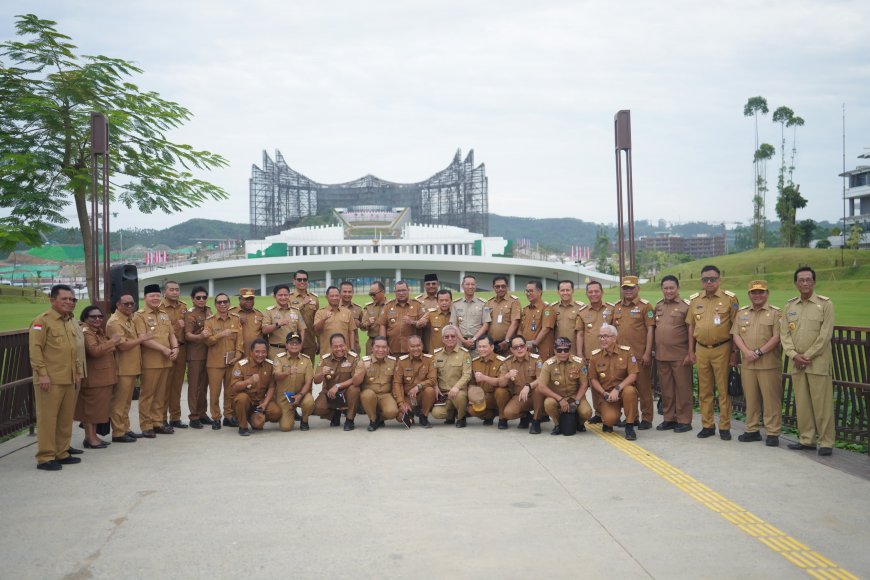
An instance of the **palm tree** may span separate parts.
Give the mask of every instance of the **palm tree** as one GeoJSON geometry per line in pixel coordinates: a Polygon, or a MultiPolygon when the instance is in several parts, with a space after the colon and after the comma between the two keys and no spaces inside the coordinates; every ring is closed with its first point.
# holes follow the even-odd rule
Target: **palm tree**
{"type": "MultiPolygon", "coordinates": [[[[758,163],[754,161],[754,170],[755,168],[754,183],[755,188],[753,199],[753,242],[757,248],[763,247],[764,243],[764,219],[765,213],[764,200],[764,196],[760,194],[758,187],[760,178],[758,163]]],[[[755,147],[756,155],[759,150],[758,121],[758,115],[766,115],[769,111],[766,99],[760,96],[750,97],[744,107],[744,117],[754,117],[755,121],[755,147]]]]}
{"type": "Polygon", "coordinates": [[[763,142],[754,154],[754,163],[756,166],[756,173],[758,176],[756,182],[756,195],[754,201],[754,205],[756,212],[754,216],[753,231],[754,241],[757,248],[764,248],[765,244],[766,230],[766,192],[768,191],[767,180],[767,161],[775,155],[775,148],[771,145],[763,142]]]}

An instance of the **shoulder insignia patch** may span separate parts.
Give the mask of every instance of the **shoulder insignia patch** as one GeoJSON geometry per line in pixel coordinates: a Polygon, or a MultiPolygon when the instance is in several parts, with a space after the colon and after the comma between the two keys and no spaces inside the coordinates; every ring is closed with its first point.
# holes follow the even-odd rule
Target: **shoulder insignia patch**
{"type": "Polygon", "coordinates": [[[399,357],[399,360],[407,360],[409,357],[408,353],[399,357]]]}
{"type": "Polygon", "coordinates": [[[642,304],[651,304],[646,299],[640,298],[639,301],[642,304]]]}
{"type": "Polygon", "coordinates": [[[214,318],[214,316],[216,315],[212,314],[208,316],[207,316],[206,320],[208,320],[214,318]]]}
{"type": "Polygon", "coordinates": [[[356,358],[360,357],[359,356],[356,352],[348,350],[348,356],[356,358]]]}
{"type": "Polygon", "coordinates": [[[470,351],[468,349],[464,347],[460,347],[461,350],[467,353],[470,351]]]}
{"type": "Polygon", "coordinates": [[[277,305],[270,305],[272,306],[268,306],[267,309],[268,310],[270,311],[276,309],[277,307],[277,305]]]}
{"type": "Polygon", "coordinates": [[[686,299],[682,299],[683,302],[687,305],[689,305],[690,304],[690,300],[686,299]]]}
{"type": "Polygon", "coordinates": [[[601,352],[602,349],[600,348],[596,349],[595,349],[592,351],[591,352],[592,355],[595,355],[601,352]]]}
{"type": "Polygon", "coordinates": [[[826,296],[822,295],[816,294],[817,297],[822,300],[826,301],[830,301],[830,298],[826,296]]]}
{"type": "Polygon", "coordinates": [[[437,353],[442,352],[444,350],[443,347],[442,348],[438,348],[433,352],[437,353]]]}
{"type": "Polygon", "coordinates": [[[581,301],[574,301],[574,303],[578,306],[582,307],[586,305],[581,301]]]}
{"type": "Polygon", "coordinates": [[[551,365],[555,364],[557,361],[555,357],[552,357],[546,361],[546,364],[551,365]]]}
{"type": "Polygon", "coordinates": [[[327,353],[329,354],[324,355],[321,357],[321,361],[325,360],[329,358],[331,358],[331,353],[327,353]]]}
{"type": "Polygon", "coordinates": [[[243,366],[247,364],[248,363],[248,359],[243,359],[238,362],[238,364],[241,366],[243,366]]]}
{"type": "Polygon", "coordinates": [[[310,360],[310,359],[309,355],[302,353],[300,353],[300,356],[304,357],[310,360]]]}
{"type": "Polygon", "coordinates": [[[276,357],[277,358],[285,357],[288,354],[285,352],[281,352],[277,354],[276,357]]]}
{"type": "Polygon", "coordinates": [[[265,362],[269,362],[267,363],[274,365],[274,362],[270,359],[266,358],[265,361],[265,362]]]}
{"type": "Polygon", "coordinates": [[[529,356],[534,359],[539,359],[540,357],[540,355],[532,353],[530,353],[529,356]]]}
{"type": "Polygon", "coordinates": [[[800,297],[798,296],[796,296],[786,301],[789,302],[793,302],[799,300],[800,297]]]}
{"type": "Polygon", "coordinates": [[[782,310],[778,307],[777,306],[769,305],[773,310],[779,311],[782,310]]]}
{"type": "Polygon", "coordinates": [[[631,350],[631,347],[626,345],[620,345],[620,349],[627,351],[631,350]]]}
{"type": "MultiPolygon", "coordinates": [[[[480,356],[479,355],[472,358],[472,362],[475,362],[479,360],[480,358],[480,356]]],[[[467,350],[466,352],[468,352],[467,350]]]]}
{"type": "Polygon", "coordinates": [[[519,298],[518,297],[514,295],[510,295],[511,298],[515,300],[519,300],[519,298]]]}
{"type": "MultiPolygon", "coordinates": [[[[427,353],[424,353],[423,356],[427,358],[432,358],[432,355],[427,353]]],[[[437,349],[440,350],[442,349],[437,349]]],[[[407,356],[409,355],[404,355],[407,356]]]]}
{"type": "Polygon", "coordinates": [[[581,364],[584,362],[582,357],[575,355],[574,354],[571,358],[574,362],[581,363],[581,364]]]}
{"type": "Polygon", "coordinates": [[[745,305],[747,306],[740,307],[739,310],[747,310],[751,308],[751,305],[745,305]]]}
{"type": "Polygon", "coordinates": [[[367,303],[363,306],[369,306],[374,305],[374,301],[371,301],[367,303]]]}
{"type": "Polygon", "coordinates": [[[582,305],[580,309],[580,311],[584,310],[590,307],[588,306],[590,305],[582,305]]]}
{"type": "Polygon", "coordinates": [[[723,290],[723,292],[727,295],[731,297],[736,297],[736,295],[734,292],[727,290],[723,290]]]}
{"type": "Polygon", "coordinates": [[[464,299],[462,298],[458,298],[454,300],[453,299],[453,303],[458,303],[462,301],[464,299]]]}
{"type": "Polygon", "coordinates": [[[496,355],[496,357],[499,361],[504,362],[506,359],[506,357],[500,355],[496,355]]]}
{"type": "Polygon", "coordinates": [[[367,356],[369,355],[362,357],[362,360],[367,362],[370,361],[371,361],[371,356],[367,356]]]}
{"type": "Polygon", "coordinates": [[[692,300],[700,296],[700,292],[693,293],[695,294],[690,295],[689,299],[692,300]]]}
{"type": "Polygon", "coordinates": [[[230,313],[231,316],[236,316],[234,317],[239,318],[239,315],[237,313],[233,312],[230,313]]]}

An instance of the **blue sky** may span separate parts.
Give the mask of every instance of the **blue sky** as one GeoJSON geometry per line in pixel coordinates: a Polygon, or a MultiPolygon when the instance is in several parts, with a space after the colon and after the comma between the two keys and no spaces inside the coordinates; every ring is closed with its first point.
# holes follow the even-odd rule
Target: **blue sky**
{"type": "MultiPolygon", "coordinates": [[[[390,181],[421,181],[448,164],[457,148],[474,149],[477,162],[485,162],[490,184],[490,210],[498,214],[543,217],[571,216],[598,222],[615,221],[613,114],[621,108],[632,112],[636,217],[652,219],[748,222],[752,212],[754,128],[741,112],[748,96],[765,95],[772,110],[786,104],[807,121],[799,131],[796,180],[810,203],[797,217],[836,221],[842,214],[842,106],[846,105],[846,166],[851,170],[870,146],[870,61],[867,57],[870,3],[846,1],[603,2],[599,1],[354,2],[164,1],[104,3],[34,0],[0,3],[0,39],[14,37],[14,15],[26,11],[51,20],[85,52],[134,60],[146,72],[133,81],[193,110],[194,119],[171,137],[225,155],[231,166],[205,175],[231,193],[229,202],[211,203],[188,215],[141,215],[128,211],[112,223],[116,227],[164,227],[193,216],[247,222],[250,166],[261,162],[262,151],[280,149],[289,165],[317,181],[335,184],[371,173],[390,181]]],[[[768,116],[760,122],[762,140],[780,150],[779,129],[768,116]]],[[[774,202],[769,195],[768,217],[775,220],[774,202]]],[[[774,184],[778,160],[767,170],[774,184]]]]}

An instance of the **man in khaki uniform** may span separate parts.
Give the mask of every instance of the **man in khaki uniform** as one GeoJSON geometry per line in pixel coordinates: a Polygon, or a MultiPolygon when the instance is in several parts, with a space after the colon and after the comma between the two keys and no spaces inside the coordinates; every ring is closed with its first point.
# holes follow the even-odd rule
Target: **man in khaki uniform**
{"type": "Polygon", "coordinates": [[[592,388],[599,392],[601,399],[603,428],[603,432],[612,432],[614,427],[618,422],[621,414],[625,413],[625,439],[636,440],[634,425],[637,420],[638,391],[634,384],[639,372],[636,355],[630,346],[623,344],[619,346],[617,340],[618,332],[615,326],[606,324],[601,327],[599,338],[601,347],[593,351],[588,367],[592,388]]]}
{"type": "Polygon", "coordinates": [[[614,305],[613,324],[618,330],[620,343],[630,346],[638,359],[638,375],[635,385],[640,399],[640,422],[637,426],[639,430],[651,429],[654,416],[651,373],[655,320],[654,308],[647,300],[639,298],[639,282],[637,276],[626,276],[622,279],[621,290],[622,299],[614,305]]]}
{"type": "MultiPolygon", "coordinates": [[[[591,356],[591,351],[597,349],[599,344],[598,335],[602,324],[611,324],[614,306],[613,304],[603,301],[603,289],[600,282],[593,280],[586,284],[586,293],[589,303],[583,306],[578,313],[575,326],[577,347],[577,352],[588,361],[591,356]]],[[[592,404],[595,415],[588,422],[593,424],[601,423],[599,393],[592,388],[592,404]]]]}
{"type": "Polygon", "coordinates": [[[403,392],[403,403],[398,411],[404,415],[419,411],[420,419],[420,425],[425,428],[431,428],[428,417],[431,412],[435,402],[436,396],[435,391],[437,378],[433,355],[423,353],[423,343],[420,337],[415,336],[408,338],[409,354],[400,356],[397,361],[394,377],[394,388],[400,387],[403,392]]]}
{"type": "Polygon", "coordinates": [[[527,348],[539,355],[543,361],[552,357],[554,340],[553,331],[556,323],[554,310],[542,301],[542,285],[540,281],[532,281],[527,284],[525,292],[529,303],[526,307],[522,309],[519,333],[526,340],[527,348]]]}
{"type": "Polygon", "coordinates": [[[471,356],[475,355],[474,350],[477,339],[487,334],[491,318],[485,302],[481,299],[475,296],[476,290],[476,277],[468,275],[463,278],[462,283],[464,295],[453,302],[450,324],[456,326],[460,332],[460,345],[469,351],[471,356]]]}
{"type": "Polygon", "coordinates": [[[467,392],[468,384],[471,378],[471,359],[467,351],[463,348],[458,346],[460,337],[459,330],[455,325],[449,325],[442,329],[442,339],[445,346],[434,353],[437,387],[436,396],[444,403],[438,404],[433,408],[432,415],[435,419],[444,420],[446,424],[455,424],[457,428],[464,428],[466,424],[466,414],[468,401],[467,392]]]}
{"type": "Polygon", "coordinates": [[[472,375],[470,384],[483,388],[485,408],[481,411],[475,411],[472,404],[468,405],[467,414],[482,419],[484,425],[492,425],[499,409],[496,396],[499,385],[499,372],[505,357],[498,355],[494,352],[492,339],[485,335],[477,340],[476,347],[477,356],[472,358],[472,375]]]}
{"type": "Polygon", "coordinates": [[[720,270],[711,265],[702,268],[701,279],[704,290],[691,296],[686,321],[690,326],[689,352],[692,362],[698,365],[698,382],[702,421],[702,428],[697,437],[706,438],[715,434],[713,407],[714,388],[719,392],[719,427],[721,440],[730,440],[731,402],[727,387],[730,367],[736,366],[737,361],[730,333],[739,304],[733,292],[720,290],[720,270]]]}
{"type": "Polygon", "coordinates": [[[511,344],[512,355],[508,357],[503,361],[499,371],[499,389],[495,392],[499,411],[498,429],[508,429],[508,420],[520,418],[519,428],[525,428],[529,427],[533,404],[536,398],[533,394],[535,382],[542,367],[542,362],[539,356],[528,352],[524,338],[517,336],[512,339],[511,344]]]}
{"type": "Polygon", "coordinates": [[[502,355],[510,355],[510,344],[512,339],[517,333],[521,316],[521,307],[517,297],[508,294],[508,278],[499,274],[493,278],[492,287],[495,295],[487,301],[485,306],[489,310],[490,320],[488,331],[489,336],[493,339],[496,353],[502,355]]]}
{"type": "Polygon", "coordinates": [[[799,450],[815,449],[816,439],[818,435],[818,453],[822,456],[830,456],[835,439],[835,426],[833,412],[832,356],[831,341],[834,323],[834,308],[829,298],[815,293],[816,274],[812,268],[802,267],[794,273],[794,283],[800,294],[786,303],[780,326],[782,345],[785,354],[792,362],[792,376],[800,442],[787,445],[790,449],[799,450]]]}
{"type": "Polygon", "coordinates": [[[169,316],[178,346],[178,355],[173,362],[169,375],[166,392],[166,399],[164,404],[168,417],[164,417],[164,424],[176,428],[188,428],[187,424],[181,421],[181,394],[187,367],[187,359],[185,333],[185,316],[188,310],[186,304],[180,300],[180,287],[178,283],[173,281],[168,281],[163,284],[163,299],[160,306],[169,316]]]}
{"type": "MultiPolygon", "coordinates": [[[[286,338],[290,333],[299,333],[303,338],[303,352],[306,352],[307,337],[310,335],[316,337],[316,334],[311,326],[308,326],[303,313],[296,307],[291,305],[291,296],[288,285],[280,284],[273,287],[273,296],[277,303],[266,308],[261,330],[270,347],[270,358],[285,350],[286,338]]],[[[314,350],[316,353],[316,340],[314,350]]],[[[309,354],[311,358],[315,354],[309,354]]]]}
{"type": "Polygon", "coordinates": [[[364,356],[360,365],[366,370],[360,389],[360,399],[364,410],[370,421],[366,431],[372,432],[385,425],[386,420],[395,419],[401,422],[404,414],[399,411],[400,406],[404,406],[403,389],[394,385],[394,377],[396,366],[396,358],[388,354],[388,344],[385,336],[377,336],[373,342],[373,356],[364,356]]]}
{"type": "Polygon", "coordinates": [[[313,365],[311,359],[302,352],[302,345],[301,336],[296,333],[292,333],[287,336],[286,352],[279,353],[274,363],[276,386],[275,399],[282,413],[279,423],[280,431],[292,431],[295,421],[296,408],[301,408],[302,413],[300,431],[309,431],[309,418],[314,410],[314,399],[311,393],[314,373],[313,365]]]}
{"type": "Polygon", "coordinates": [[[238,316],[229,312],[230,300],[228,294],[220,293],[215,297],[216,314],[207,318],[202,333],[208,346],[207,369],[209,388],[209,402],[213,424],[211,429],[218,430],[222,426],[237,427],[238,423],[233,404],[233,394],[230,387],[232,380],[232,371],[236,362],[242,358],[243,338],[238,316]],[[222,390],[224,395],[223,414],[223,424],[221,420],[220,394],[222,390]]]}
{"type": "Polygon", "coordinates": [[[240,360],[233,366],[231,388],[234,394],[233,399],[235,415],[239,423],[238,432],[240,436],[250,436],[251,430],[247,423],[255,430],[262,430],[266,421],[277,422],[283,414],[274,400],[275,381],[274,376],[274,366],[271,360],[267,358],[268,346],[264,339],[254,339],[248,358],[240,360]]]}
{"type": "Polygon", "coordinates": [[[205,338],[202,333],[205,327],[205,321],[212,314],[210,308],[207,304],[208,292],[203,286],[195,286],[191,292],[193,307],[185,314],[185,341],[187,345],[188,373],[188,400],[190,427],[197,429],[202,429],[204,425],[212,425],[212,421],[207,414],[208,373],[207,368],[208,346],[205,338]]]}
{"type": "Polygon", "coordinates": [[[365,354],[371,354],[372,344],[373,338],[379,335],[380,327],[378,321],[386,301],[385,288],[383,283],[379,281],[375,281],[370,285],[369,296],[373,299],[363,307],[360,327],[366,331],[368,336],[367,342],[365,348],[365,354]]]}
{"type": "Polygon", "coordinates": [[[756,280],[749,283],[749,297],[751,304],[739,309],[731,330],[734,342],[742,355],[741,378],[746,406],[746,432],[737,438],[742,442],[760,441],[759,425],[760,411],[764,410],[764,424],[767,446],[778,446],[781,424],[783,389],[781,377],[782,352],[779,333],[781,310],[768,304],[768,286],[765,280],[756,280]]]}
{"type": "MultiPolygon", "coordinates": [[[[561,336],[555,340],[555,355],[543,363],[536,382],[536,390],[543,401],[543,408],[555,425],[550,435],[558,435],[562,433],[560,425],[560,413],[567,413],[573,404],[578,415],[578,431],[585,431],[585,423],[592,415],[592,410],[585,396],[588,387],[586,363],[582,357],[571,355],[571,340],[561,336]]],[[[535,418],[535,422],[539,428],[539,419],[535,418]]]]}
{"type": "Polygon", "coordinates": [[[300,332],[303,339],[303,347],[302,352],[309,356],[312,361],[317,353],[317,338],[314,332],[305,332],[305,328],[309,329],[313,328],[315,314],[319,307],[319,300],[316,294],[308,291],[309,281],[309,273],[301,269],[294,272],[294,279],[295,289],[290,295],[289,304],[300,312],[305,325],[301,329],[295,329],[296,332],[300,332]]]}
{"type": "Polygon", "coordinates": [[[50,293],[51,309],[35,318],[30,327],[29,336],[30,362],[32,368],[36,410],[38,446],[36,456],[38,469],[53,471],[61,470],[63,465],[80,463],[81,459],[70,455],[69,450],[76,399],[85,363],[79,358],[73,312],[75,306],[73,290],[68,286],[59,284],[52,287],[50,293]]]}
{"type": "Polygon", "coordinates": [[[415,297],[415,299],[423,304],[424,308],[428,311],[437,308],[437,294],[440,288],[440,283],[436,273],[429,273],[424,275],[424,279],[423,284],[425,292],[415,297]]]}
{"type": "Polygon", "coordinates": [[[331,419],[330,426],[340,426],[341,411],[346,408],[346,420],[344,426],[344,432],[355,429],[354,420],[359,404],[360,391],[359,386],[362,381],[365,370],[359,363],[359,358],[356,353],[348,351],[345,338],[340,334],[334,334],[330,340],[330,353],[321,357],[312,382],[323,384],[320,393],[316,399],[314,413],[324,419],[331,419]]]}
{"type": "Polygon", "coordinates": [[[255,292],[253,288],[241,288],[239,291],[239,305],[229,309],[230,313],[238,315],[242,330],[244,353],[249,352],[253,341],[258,338],[264,338],[262,328],[265,321],[264,313],[254,307],[255,299],[255,292]]]}
{"type": "Polygon", "coordinates": [[[582,351],[577,353],[577,345],[572,342],[576,340],[576,323],[580,309],[584,306],[583,302],[575,301],[573,297],[574,293],[574,283],[570,280],[562,280],[558,284],[559,301],[553,302],[550,306],[553,310],[556,320],[554,331],[555,338],[562,337],[568,338],[572,343],[572,355],[578,354],[583,357],[582,351]]]}
{"type": "Polygon", "coordinates": [[[118,379],[112,394],[111,413],[112,441],[122,443],[134,442],[141,436],[134,433],[131,429],[129,417],[133,392],[138,378],[141,373],[141,343],[154,337],[150,332],[138,337],[133,322],[135,299],[131,294],[123,294],[116,303],[116,311],[109,319],[106,326],[106,335],[111,336],[122,335],[122,340],[116,347],[116,360],[118,372],[118,379]]]}
{"type": "Polygon", "coordinates": [[[655,306],[655,357],[661,393],[663,422],[655,428],[660,431],[673,430],[677,433],[690,432],[693,415],[693,388],[692,363],[689,354],[689,327],[686,322],[686,317],[689,310],[689,301],[679,297],[679,280],[671,275],[665,275],[661,281],[662,298],[655,306]]]}
{"type": "Polygon", "coordinates": [[[452,315],[452,294],[450,290],[443,289],[438,291],[437,296],[437,308],[433,311],[427,310],[428,313],[423,331],[423,337],[424,349],[430,353],[439,348],[443,348],[443,342],[441,336],[441,332],[450,322],[452,315]]]}
{"type": "Polygon", "coordinates": [[[166,393],[170,371],[179,351],[177,342],[169,314],[160,308],[161,294],[159,284],[150,284],[145,287],[144,292],[145,306],[134,315],[134,326],[140,338],[150,333],[153,338],[142,342],[142,370],[139,403],[139,421],[143,437],[154,438],[156,434],[173,434],[175,429],[164,424],[166,393]]]}
{"type": "Polygon", "coordinates": [[[408,353],[407,341],[410,336],[420,336],[427,322],[426,314],[422,304],[415,300],[409,300],[409,289],[407,283],[403,281],[397,281],[395,285],[395,299],[388,302],[384,305],[378,322],[381,336],[387,336],[390,352],[393,356],[400,356],[408,353]]]}
{"type": "Polygon", "coordinates": [[[341,298],[341,306],[345,308],[351,312],[354,322],[355,327],[353,333],[353,344],[352,351],[361,352],[362,346],[360,342],[359,333],[357,329],[362,326],[363,308],[357,304],[353,302],[354,292],[354,287],[352,283],[348,281],[342,281],[339,287],[341,298]]]}
{"type": "Polygon", "coordinates": [[[330,286],[326,292],[327,306],[317,311],[314,320],[313,330],[318,336],[319,351],[322,356],[330,352],[330,337],[337,333],[344,336],[350,350],[354,350],[356,327],[354,317],[351,311],[341,306],[340,290],[334,286],[330,286]]]}

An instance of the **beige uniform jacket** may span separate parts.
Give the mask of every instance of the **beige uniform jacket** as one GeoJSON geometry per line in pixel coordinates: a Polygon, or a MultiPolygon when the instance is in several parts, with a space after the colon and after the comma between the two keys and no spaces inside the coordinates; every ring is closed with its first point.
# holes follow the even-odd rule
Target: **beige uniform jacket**
{"type": "Polygon", "coordinates": [[[52,309],[35,318],[30,327],[29,336],[30,362],[34,375],[34,383],[38,383],[38,378],[47,376],[52,384],[73,385],[76,377],[83,378],[84,362],[79,356],[77,341],[76,322],[71,316],[65,317],[52,309]]]}
{"type": "Polygon", "coordinates": [[[420,384],[420,391],[428,387],[434,387],[436,384],[437,377],[434,365],[434,356],[427,354],[423,354],[418,358],[414,358],[410,354],[399,357],[396,364],[396,368],[394,376],[394,387],[400,387],[404,393],[420,384]]]}
{"type": "Polygon", "coordinates": [[[686,322],[692,326],[693,338],[701,345],[708,348],[729,341],[734,318],[739,306],[736,296],[731,292],[720,289],[710,297],[703,292],[693,294],[690,298],[689,310],[686,317],[686,322]]]}
{"type": "Polygon", "coordinates": [[[638,353],[644,354],[646,347],[647,328],[655,326],[655,314],[654,309],[650,303],[644,299],[638,298],[626,304],[622,301],[615,303],[613,311],[613,324],[618,330],[619,342],[630,345],[638,353]]]}
{"type": "Polygon", "coordinates": [[[628,376],[639,372],[637,356],[628,345],[619,345],[609,349],[598,349],[594,350],[588,366],[590,375],[594,373],[596,379],[605,391],[610,391],[628,376]]]}
{"type": "Polygon", "coordinates": [[[575,331],[583,331],[583,337],[584,353],[579,353],[587,359],[591,356],[591,352],[600,347],[598,337],[601,326],[605,323],[612,324],[612,318],[614,305],[607,302],[602,302],[596,307],[591,304],[586,304],[581,308],[575,321],[575,331]]]}
{"type": "Polygon", "coordinates": [[[268,392],[269,388],[274,387],[274,365],[270,359],[265,359],[262,363],[258,364],[252,359],[243,359],[235,363],[232,373],[231,392],[236,393],[234,386],[239,382],[246,381],[255,374],[259,374],[259,379],[258,383],[247,386],[245,390],[239,392],[245,392],[249,395],[251,402],[257,405],[263,401],[265,396],[268,392]]]}
{"type": "Polygon", "coordinates": [[[274,370],[275,374],[290,373],[284,379],[276,380],[276,398],[283,397],[285,392],[299,393],[308,381],[313,379],[314,371],[311,359],[306,354],[302,353],[295,357],[290,355],[286,352],[282,352],[277,355],[274,361],[274,370]]]}
{"type": "Polygon", "coordinates": [[[791,359],[797,354],[802,354],[811,361],[804,372],[823,375],[831,373],[832,348],[831,344],[834,322],[834,309],[831,300],[827,297],[813,293],[806,302],[797,297],[793,298],[786,303],[780,325],[782,346],[786,356],[791,359]]]}
{"type": "MultiPolygon", "coordinates": [[[[118,371],[119,376],[137,376],[141,374],[141,345],[138,345],[125,351],[117,350],[115,354],[118,371]]],[[[133,322],[132,317],[128,317],[119,311],[116,311],[109,319],[107,323],[107,334],[110,336],[121,335],[123,338],[122,343],[128,341],[134,340],[138,338],[133,322]]]]}
{"type": "MultiPolygon", "coordinates": [[[[753,351],[760,348],[774,336],[780,332],[780,325],[781,313],[780,309],[766,303],[758,311],[750,304],[739,309],[735,318],[731,331],[732,335],[741,337],[747,348],[753,351]]],[[[761,370],[778,369],[782,367],[782,347],[780,342],[775,348],[764,354],[758,360],[752,361],[743,360],[742,364],[744,368],[761,370]]]]}
{"type": "MultiPolygon", "coordinates": [[[[154,342],[171,349],[170,335],[174,335],[170,315],[161,308],[153,309],[146,306],[135,313],[133,321],[138,336],[148,332],[152,333],[154,342]]],[[[157,350],[142,345],[141,350],[142,368],[156,369],[161,368],[170,368],[173,364],[168,356],[157,350]]]]}
{"type": "Polygon", "coordinates": [[[206,340],[208,345],[207,368],[224,368],[229,360],[243,353],[243,341],[240,323],[237,315],[228,312],[224,318],[218,313],[206,319],[205,326],[210,333],[206,340]],[[218,338],[217,334],[224,330],[234,330],[235,332],[227,336],[218,338]]]}
{"type": "Polygon", "coordinates": [[[453,301],[451,318],[450,323],[458,326],[460,334],[463,338],[471,338],[480,330],[483,324],[491,322],[490,313],[486,307],[486,302],[476,296],[470,302],[464,296],[453,301]]]}
{"type": "Polygon", "coordinates": [[[559,362],[555,356],[544,362],[538,376],[538,383],[546,385],[549,389],[563,397],[574,397],[580,389],[582,385],[587,383],[587,368],[585,359],[576,355],[572,355],[564,362],[559,362]]]}
{"type": "Polygon", "coordinates": [[[656,360],[671,362],[676,361],[683,361],[688,354],[689,328],[686,322],[686,317],[689,310],[689,300],[682,299],[677,295],[674,300],[670,301],[663,299],[655,304],[655,356],[656,360]]]}
{"type": "Polygon", "coordinates": [[[438,388],[442,393],[446,393],[455,386],[461,391],[466,391],[467,387],[472,375],[471,370],[471,359],[469,353],[463,348],[459,347],[448,353],[445,349],[439,349],[434,352],[434,364],[436,371],[436,379],[438,388]]]}
{"type": "Polygon", "coordinates": [[[507,357],[501,364],[498,376],[503,377],[508,374],[511,370],[517,370],[517,376],[511,380],[509,377],[507,387],[512,395],[517,395],[526,385],[530,385],[537,379],[543,363],[538,355],[530,353],[521,359],[514,356],[507,357]]]}
{"type": "MultiPolygon", "coordinates": [[[[500,300],[495,296],[489,299],[486,303],[486,308],[489,309],[490,323],[488,333],[493,339],[497,343],[507,339],[507,332],[512,323],[521,319],[521,307],[517,296],[507,295],[500,300]]],[[[517,326],[517,333],[519,330],[519,326],[517,326]]]]}

